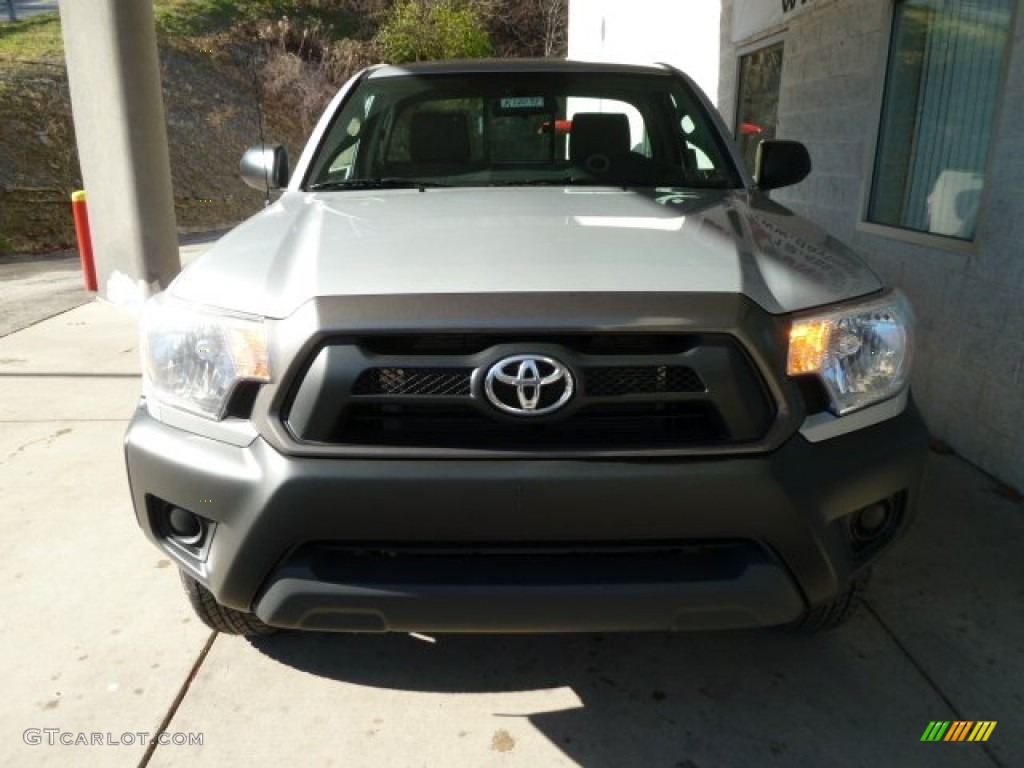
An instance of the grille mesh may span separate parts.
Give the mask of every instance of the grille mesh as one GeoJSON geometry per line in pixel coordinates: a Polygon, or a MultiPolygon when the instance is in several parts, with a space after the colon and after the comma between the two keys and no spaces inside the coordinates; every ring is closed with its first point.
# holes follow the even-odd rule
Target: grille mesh
{"type": "Polygon", "coordinates": [[[706,387],[697,373],[687,366],[663,366],[594,367],[586,369],[584,376],[587,395],[595,397],[642,394],[702,392],[706,391],[706,387]]]}
{"type": "MultiPolygon", "coordinates": [[[[706,391],[706,387],[697,373],[687,366],[663,366],[615,366],[587,368],[584,372],[587,394],[596,397],[667,393],[698,393],[706,391]]],[[[367,369],[360,374],[352,388],[352,394],[357,396],[390,395],[421,396],[470,396],[472,368],[383,367],[367,369]]]]}
{"type": "Polygon", "coordinates": [[[362,372],[354,384],[352,390],[353,395],[369,396],[376,395],[451,396],[469,396],[472,369],[461,368],[385,367],[368,369],[362,372]]]}

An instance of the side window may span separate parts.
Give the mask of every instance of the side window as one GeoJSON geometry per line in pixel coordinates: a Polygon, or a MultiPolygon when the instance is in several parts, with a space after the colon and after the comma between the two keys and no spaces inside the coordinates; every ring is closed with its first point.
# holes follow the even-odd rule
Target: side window
{"type": "Polygon", "coordinates": [[[1006,52],[1012,14],[1012,0],[982,0],[953,4],[942,0],[901,0],[895,7],[883,106],[867,220],[875,223],[972,241],[1006,52]]]}
{"type": "Polygon", "coordinates": [[[757,148],[761,140],[775,138],[776,134],[779,96],[783,61],[783,44],[781,42],[741,56],[739,64],[739,95],[736,113],[735,137],[748,168],[753,171],[757,148]]]}
{"type": "Polygon", "coordinates": [[[690,155],[690,161],[697,170],[706,171],[713,171],[715,167],[713,162],[701,148],[690,140],[696,129],[696,124],[689,115],[684,115],[680,121],[680,127],[686,140],[686,148],[690,155]]]}
{"type": "Polygon", "coordinates": [[[360,142],[358,140],[338,154],[332,162],[328,171],[329,178],[343,180],[351,177],[360,142]]]}
{"type": "Polygon", "coordinates": [[[673,144],[682,150],[683,155],[681,159],[688,183],[716,186],[730,186],[736,183],[720,136],[710,122],[703,106],[692,94],[681,91],[671,95],[671,123],[673,144]]]}
{"type": "Polygon", "coordinates": [[[371,120],[371,112],[376,96],[370,92],[356,109],[358,113],[338,120],[332,127],[325,141],[325,149],[315,163],[311,177],[314,183],[330,181],[341,181],[354,177],[356,164],[360,159],[360,147],[364,145],[363,137],[371,120]]]}

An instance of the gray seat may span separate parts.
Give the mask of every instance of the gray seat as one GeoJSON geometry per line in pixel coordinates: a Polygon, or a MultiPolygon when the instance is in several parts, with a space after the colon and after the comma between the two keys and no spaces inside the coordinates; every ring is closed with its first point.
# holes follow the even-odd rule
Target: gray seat
{"type": "Polygon", "coordinates": [[[470,156],[469,128],[467,116],[464,112],[424,111],[412,115],[410,121],[410,160],[415,163],[467,163],[470,156]]]}
{"type": "Polygon", "coordinates": [[[570,137],[570,160],[591,167],[597,162],[607,163],[630,152],[630,130],[627,115],[619,113],[578,113],[573,116],[570,137]]]}

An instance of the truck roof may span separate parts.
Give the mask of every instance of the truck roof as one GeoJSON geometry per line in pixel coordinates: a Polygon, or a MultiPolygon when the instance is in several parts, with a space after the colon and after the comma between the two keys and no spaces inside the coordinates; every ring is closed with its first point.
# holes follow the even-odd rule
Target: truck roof
{"type": "Polygon", "coordinates": [[[516,58],[512,59],[481,59],[417,62],[398,65],[383,64],[372,68],[369,77],[376,78],[418,74],[538,73],[584,73],[665,75],[670,72],[665,65],[652,65],[646,66],[607,62],[588,62],[551,58],[516,58]]]}

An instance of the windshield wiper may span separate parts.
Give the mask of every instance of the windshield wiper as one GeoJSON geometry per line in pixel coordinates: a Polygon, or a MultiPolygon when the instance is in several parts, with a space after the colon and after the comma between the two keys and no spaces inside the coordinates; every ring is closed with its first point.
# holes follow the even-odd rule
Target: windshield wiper
{"type": "Polygon", "coordinates": [[[321,182],[308,186],[308,191],[322,191],[352,189],[421,189],[447,187],[448,185],[434,181],[396,177],[382,177],[378,178],[337,180],[321,182]]]}
{"type": "Polygon", "coordinates": [[[505,180],[489,182],[489,186],[504,187],[527,186],[607,186],[618,187],[624,184],[619,180],[604,180],[587,177],[561,177],[557,178],[537,178],[521,180],[505,180]]]}

